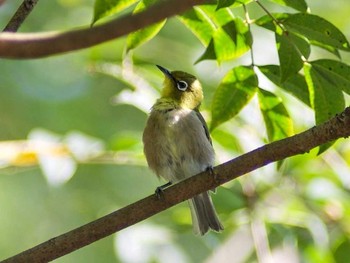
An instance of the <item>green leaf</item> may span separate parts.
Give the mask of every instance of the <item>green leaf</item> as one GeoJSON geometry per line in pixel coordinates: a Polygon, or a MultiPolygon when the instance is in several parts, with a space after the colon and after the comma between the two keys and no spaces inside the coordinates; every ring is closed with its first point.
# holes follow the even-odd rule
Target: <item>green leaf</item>
{"type": "Polygon", "coordinates": [[[281,5],[288,6],[293,8],[301,12],[306,12],[308,7],[305,1],[306,0],[269,0],[271,1],[281,5]]]}
{"type": "MultiPolygon", "coordinates": [[[[332,82],[331,76],[327,72],[321,71],[316,67],[311,64],[304,63],[304,70],[305,78],[309,88],[311,105],[315,112],[315,116],[316,124],[322,123],[334,116],[345,108],[345,102],[344,97],[342,91],[335,86],[332,82]]],[[[333,143],[333,142],[320,146],[319,153],[320,154],[329,148],[333,143]]]]}
{"type": "Polygon", "coordinates": [[[205,51],[201,56],[195,63],[197,63],[203,60],[215,60],[217,58],[216,56],[214,44],[214,40],[212,39],[211,38],[210,42],[207,47],[205,51]]]}
{"type": "Polygon", "coordinates": [[[241,6],[245,4],[247,4],[253,1],[254,0],[218,0],[217,6],[216,10],[218,10],[222,8],[229,7],[236,7],[241,6]]]}
{"type": "Polygon", "coordinates": [[[216,10],[215,6],[211,5],[203,5],[199,7],[194,7],[198,10],[204,13],[211,21],[216,27],[219,27],[229,22],[233,19],[235,18],[232,12],[229,8],[222,8],[218,10],[216,10]]]}
{"type": "MultiPolygon", "coordinates": [[[[263,27],[274,32],[277,32],[277,26],[275,22],[270,15],[265,15],[259,18],[260,19],[255,20],[255,24],[259,26],[263,27]]],[[[283,23],[284,20],[290,16],[290,14],[284,13],[272,13],[271,15],[278,21],[282,23],[283,23]]]]}
{"type": "Polygon", "coordinates": [[[341,57],[341,56],[338,49],[334,47],[327,45],[317,42],[315,42],[311,41],[311,45],[312,44],[315,46],[317,46],[333,54],[340,59],[341,57]]]}
{"type": "Polygon", "coordinates": [[[240,141],[230,132],[217,128],[211,133],[211,137],[223,147],[229,150],[232,150],[238,152],[244,151],[240,145],[240,141]]]}
{"type": "Polygon", "coordinates": [[[224,122],[235,116],[250,100],[256,92],[258,84],[258,80],[252,67],[243,66],[239,66],[231,70],[226,74],[216,91],[212,103],[212,120],[210,128],[212,130],[219,125],[224,122]]]}
{"type": "Polygon", "coordinates": [[[209,44],[216,27],[215,26],[212,22],[210,18],[203,12],[202,12],[200,8],[194,8],[176,17],[185,25],[185,26],[189,28],[196,37],[201,41],[203,45],[208,46],[209,44]]]}
{"type": "Polygon", "coordinates": [[[350,51],[350,47],[349,43],[346,38],[340,30],[332,24],[323,18],[315,15],[301,13],[291,15],[283,21],[283,24],[288,30],[298,34],[300,34],[309,39],[312,44],[320,44],[320,46],[327,45],[341,50],[350,51]]]}
{"type": "Polygon", "coordinates": [[[150,40],[158,34],[158,33],[163,27],[166,22],[166,20],[164,20],[160,22],[134,32],[128,35],[127,40],[127,51],[134,49],[150,40]]]}
{"type": "Polygon", "coordinates": [[[235,0],[218,0],[217,9],[215,10],[218,10],[222,8],[228,7],[235,3],[237,1],[235,0]]]}
{"type": "Polygon", "coordinates": [[[110,15],[115,14],[125,9],[135,3],[139,1],[137,0],[95,0],[94,9],[94,15],[92,23],[93,24],[100,19],[110,15]]]}
{"type": "Polygon", "coordinates": [[[295,75],[291,77],[282,84],[281,85],[280,79],[281,81],[280,72],[280,67],[276,65],[266,65],[264,66],[259,66],[260,71],[271,81],[276,85],[292,95],[304,103],[308,106],[311,107],[310,103],[309,92],[307,84],[303,75],[299,74],[295,75]]]}
{"type": "Polygon", "coordinates": [[[324,152],[334,145],[335,142],[328,142],[330,143],[326,143],[319,146],[319,150],[317,154],[318,155],[322,154],[324,152]]]}
{"type": "Polygon", "coordinates": [[[316,121],[316,125],[324,122],[343,110],[345,107],[345,103],[343,94],[341,90],[336,87],[332,81],[331,75],[327,72],[321,71],[316,67],[311,64],[304,64],[304,70],[305,78],[309,89],[311,106],[315,111],[316,121]]]}
{"type": "Polygon", "coordinates": [[[334,256],[335,262],[347,262],[348,260],[349,255],[348,253],[350,250],[350,242],[347,236],[342,243],[336,248],[334,252],[334,256]]]}
{"type": "Polygon", "coordinates": [[[310,53],[310,47],[308,43],[303,39],[293,34],[289,33],[289,34],[284,33],[281,35],[276,34],[276,39],[281,69],[281,81],[282,83],[292,76],[296,75],[303,66],[303,60],[302,56],[307,58],[310,53]]]}
{"type": "Polygon", "coordinates": [[[233,7],[235,7],[240,6],[244,4],[245,5],[254,1],[255,0],[236,0],[234,4],[233,3],[233,7]]]}
{"type": "Polygon", "coordinates": [[[302,37],[289,32],[287,32],[287,36],[292,44],[296,46],[294,47],[301,53],[298,55],[302,55],[305,59],[309,58],[311,51],[310,45],[306,38],[304,38],[302,37]]]}
{"type": "Polygon", "coordinates": [[[267,131],[268,138],[270,142],[278,140],[293,135],[293,124],[291,119],[281,99],[272,93],[261,88],[258,90],[258,94],[260,109],[262,113],[267,131]]]}
{"type": "Polygon", "coordinates": [[[183,24],[189,28],[205,46],[208,46],[212,40],[213,35],[216,30],[227,23],[234,19],[232,12],[227,8],[222,8],[216,12],[215,5],[201,5],[203,6],[198,6],[186,12],[178,17],[183,24]]]}
{"type": "Polygon", "coordinates": [[[210,42],[206,50],[196,62],[197,63],[203,60],[210,59],[215,59],[219,62],[225,61],[229,60],[234,59],[242,55],[249,50],[252,42],[251,34],[248,27],[240,18],[236,18],[219,28],[214,32],[213,37],[210,42]]]}
{"type": "MultiPolygon", "coordinates": [[[[338,49],[350,51],[349,43],[346,38],[341,31],[332,24],[326,20],[318,16],[309,14],[299,13],[295,14],[277,13],[273,13],[272,15],[279,23],[283,24],[289,33],[293,33],[300,36],[305,38],[313,45],[318,46],[340,57],[338,49]]],[[[256,25],[263,27],[274,32],[276,32],[280,30],[276,25],[275,21],[269,15],[265,15],[255,21],[256,25]]]]}
{"type": "MultiPolygon", "coordinates": [[[[134,32],[128,35],[127,40],[127,51],[128,51],[137,47],[152,39],[152,38],[158,34],[158,33],[163,27],[166,22],[166,19],[162,21],[157,23],[156,23],[144,28],[134,32]]],[[[135,8],[134,13],[142,12],[150,6],[151,6],[158,1],[156,0],[141,0],[137,5],[135,8]]]]}
{"type": "Polygon", "coordinates": [[[310,64],[318,71],[324,76],[327,77],[329,82],[339,89],[347,93],[348,94],[350,94],[350,66],[346,64],[339,61],[327,59],[323,59],[321,60],[314,61],[310,64]]]}

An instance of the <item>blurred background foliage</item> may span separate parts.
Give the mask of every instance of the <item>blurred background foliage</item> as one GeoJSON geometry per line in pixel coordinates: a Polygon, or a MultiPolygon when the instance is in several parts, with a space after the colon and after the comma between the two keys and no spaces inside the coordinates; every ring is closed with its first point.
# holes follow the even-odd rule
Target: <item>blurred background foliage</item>
{"type": "MultiPolygon", "coordinates": [[[[126,55],[127,39],[123,38],[81,51],[37,60],[0,60],[0,124],[0,258],[3,259],[86,223],[153,193],[156,187],[162,183],[148,170],[142,151],[141,137],[149,109],[158,96],[163,76],[153,65],[159,64],[172,70],[179,69],[196,74],[204,85],[205,99],[202,109],[206,120],[210,122],[209,109],[217,86],[228,70],[235,66],[250,63],[250,53],[245,54],[237,60],[224,62],[219,65],[214,61],[206,60],[194,65],[195,61],[203,54],[204,49],[200,42],[178,19],[170,18],[155,38],[126,55]]],[[[350,249],[350,145],[345,139],[340,141],[319,157],[316,151],[286,160],[278,170],[274,163],[218,188],[213,199],[225,227],[223,233],[210,233],[203,237],[193,236],[189,211],[185,202],[116,234],[56,260],[60,262],[267,262],[272,258],[277,262],[347,262],[350,249]]],[[[213,130],[212,134],[218,164],[262,145],[269,140],[256,96],[235,118],[213,130]]],[[[94,0],[58,0],[54,1],[40,1],[21,28],[20,32],[63,30],[89,25],[93,19],[94,0]]],[[[278,89],[264,75],[259,75],[260,86],[279,95],[293,120],[294,132],[300,132],[314,125],[314,112],[304,104],[278,89]]],[[[350,36],[350,7],[346,0],[336,0],[331,3],[324,1],[307,1],[311,11],[336,25],[346,36],[350,36]]],[[[273,32],[252,26],[254,58],[256,64],[279,64],[273,32]]],[[[0,26],[4,27],[22,0],[0,1],[0,26]]],[[[261,1],[272,12],[285,12],[293,10],[268,1],[261,1]]],[[[257,5],[251,4],[247,7],[252,20],[265,14],[257,5]]],[[[312,58],[335,57],[314,47],[311,53],[312,58]]],[[[244,13],[242,7],[232,9],[234,14],[244,19],[244,13]]],[[[341,53],[345,64],[350,62],[349,54],[341,53]]],[[[123,12],[133,11],[133,6],[123,12]]]]}

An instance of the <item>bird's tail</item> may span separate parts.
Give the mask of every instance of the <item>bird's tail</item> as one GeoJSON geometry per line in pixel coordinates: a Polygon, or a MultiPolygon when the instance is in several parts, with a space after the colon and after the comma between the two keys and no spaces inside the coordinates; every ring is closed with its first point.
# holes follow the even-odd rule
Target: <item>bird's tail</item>
{"type": "Polygon", "coordinates": [[[209,228],[218,232],[224,229],[217,215],[213,204],[210,196],[208,192],[205,192],[200,194],[189,200],[193,226],[193,230],[195,234],[203,235],[208,232],[209,228]]]}

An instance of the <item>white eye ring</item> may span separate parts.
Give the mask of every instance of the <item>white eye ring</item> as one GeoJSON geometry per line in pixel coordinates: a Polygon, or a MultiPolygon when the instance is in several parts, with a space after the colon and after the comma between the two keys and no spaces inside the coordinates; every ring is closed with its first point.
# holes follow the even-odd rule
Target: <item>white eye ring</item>
{"type": "Polygon", "coordinates": [[[186,82],[182,80],[181,80],[177,82],[177,88],[182,91],[185,91],[188,87],[188,86],[187,82],[186,82]]]}

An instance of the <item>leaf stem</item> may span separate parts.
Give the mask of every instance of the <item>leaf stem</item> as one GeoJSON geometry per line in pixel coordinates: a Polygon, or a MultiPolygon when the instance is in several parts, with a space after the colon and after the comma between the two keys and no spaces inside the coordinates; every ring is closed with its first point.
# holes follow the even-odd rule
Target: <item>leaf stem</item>
{"type": "MultiPolygon", "coordinates": [[[[247,7],[244,3],[243,5],[243,9],[244,9],[246,24],[247,22],[249,32],[251,33],[251,26],[250,26],[252,22],[252,21],[249,16],[248,9],[247,11],[247,7]]],[[[254,59],[253,44],[253,40],[252,43],[250,45],[251,64],[253,68],[255,65],[254,59]]]]}
{"type": "Polygon", "coordinates": [[[283,32],[287,32],[288,31],[284,28],[283,24],[280,23],[269,11],[259,0],[254,0],[264,11],[267,15],[271,17],[272,19],[276,24],[283,32]]]}

